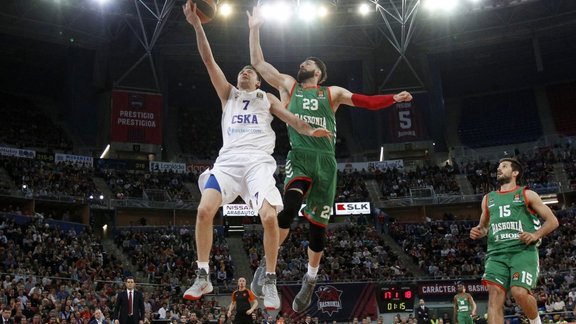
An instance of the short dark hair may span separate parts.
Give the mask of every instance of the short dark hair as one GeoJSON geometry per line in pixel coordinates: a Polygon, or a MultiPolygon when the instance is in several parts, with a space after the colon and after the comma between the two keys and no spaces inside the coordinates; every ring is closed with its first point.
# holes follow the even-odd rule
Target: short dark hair
{"type": "Polygon", "coordinates": [[[314,62],[317,65],[321,72],[321,76],[322,75],[318,83],[319,84],[321,84],[326,81],[327,77],[327,71],[326,64],[320,59],[316,57],[309,57],[305,59],[308,60],[310,60],[314,62]]]}
{"type": "Polygon", "coordinates": [[[518,175],[517,178],[518,180],[522,178],[523,174],[523,165],[514,157],[506,157],[499,160],[499,163],[505,162],[509,162],[511,163],[511,167],[513,171],[518,171],[518,175]]]}
{"type": "Polygon", "coordinates": [[[249,69],[255,71],[257,76],[257,80],[261,82],[262,80],[260,73],[251,65],[248,65],[244,66],[241,70],[241,71],[247,69],[249,69]]]}

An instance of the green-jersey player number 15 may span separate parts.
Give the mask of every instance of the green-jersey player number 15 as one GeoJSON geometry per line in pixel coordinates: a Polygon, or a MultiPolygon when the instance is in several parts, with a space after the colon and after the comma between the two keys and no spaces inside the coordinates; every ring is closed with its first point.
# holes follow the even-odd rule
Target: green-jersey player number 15
{"type": "Polygon", "coordinates": [[[412,312],[414,308],[415,289],[413,286],[405,285],[384,284],[379,286],[379,291],[377,300],[379,305],[380,312],[385,313],[412,312]]]}

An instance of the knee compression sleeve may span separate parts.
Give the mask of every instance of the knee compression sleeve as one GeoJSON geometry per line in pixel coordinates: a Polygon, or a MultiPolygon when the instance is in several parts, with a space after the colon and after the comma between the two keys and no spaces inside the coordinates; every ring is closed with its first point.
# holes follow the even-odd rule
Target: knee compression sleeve
{"type": "Polygon", "coordinates": [[[284,229],[288,229],[294,218],[298,216],[298,212],[300,211],[304,195],[309,187],[309,183],[305,181],[294,181],[286,190],[284,197],[284,207],[282,211],[278,214],[278,223],[280,228],[284,229]]]}
{"type": "Polygon", "coordinates": [[[284,207],[282,211],[278,215],[278,224],[280,228],[284,229],[288,229],[295,217],[297,217],[299,211],[301,207],[303,199],[303,194],[298,191],[294,190],[288,190],[284,196],[284,207]]]}
{"type": "Polygon", "coordinates": [[[325,244],[325,227],[323,227],[310,223],[309,236],[309,247],[312,251],[317,252],[321,252],[324,250],[325,244]]]}

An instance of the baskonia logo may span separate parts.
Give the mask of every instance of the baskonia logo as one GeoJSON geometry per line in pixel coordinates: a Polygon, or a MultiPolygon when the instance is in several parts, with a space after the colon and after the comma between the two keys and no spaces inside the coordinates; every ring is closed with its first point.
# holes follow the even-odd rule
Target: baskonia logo
{"type": "Polygon", "coordinates": [[[320,286],[315,293],[318,298],[318,309],[324,313],[326,313],[331,316],[334,312],[338,312],[342,308],[341,297],[343,291],[338,289],[331,285],[325,286],[320,286]]]}

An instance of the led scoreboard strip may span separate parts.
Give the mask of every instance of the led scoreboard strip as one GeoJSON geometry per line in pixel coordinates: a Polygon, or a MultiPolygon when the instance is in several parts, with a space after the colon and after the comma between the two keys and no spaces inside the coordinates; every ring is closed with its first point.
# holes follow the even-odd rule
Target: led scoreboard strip
{"type": "Polygon", "coordinates": [[[387,313],[410,312],[414,311],[414,301],[416,293],[416,289],[414,286],[398,284],[381,284],[377,299],[381,313],[387,313]]]}

